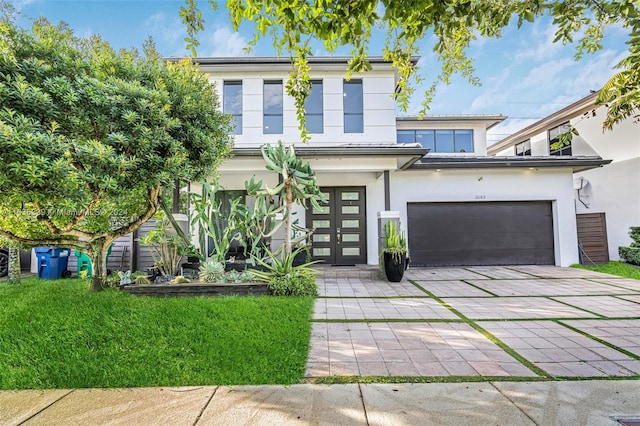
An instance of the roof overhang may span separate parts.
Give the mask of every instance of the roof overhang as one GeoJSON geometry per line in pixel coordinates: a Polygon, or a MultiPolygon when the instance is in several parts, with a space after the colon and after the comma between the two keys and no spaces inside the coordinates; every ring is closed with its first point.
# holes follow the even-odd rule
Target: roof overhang
{"type": "MultiPolygon", "coordinates": [[[[208,73],[235,72],[259,72],[264,73],[265,70],[269,71],[286,72],[287,76],[291,71],[292,63],[290,57],[275,57],[244,56],[240,57],[201,57],[193,58],[192,61],[198,64],[201,71],[208,73]]],[[[346,72],[351,57],[343,56],[311,56],[307,58],[309,64],[314,72],[329,71],[334,71],[346,72]]],[[[366,59],[372,67],[372,71],[392,71],[397,73],[392,61],[386,60],[381,56],[368,56],[366,59]]],[[[414,55],[411,59],[412,64],[416,65],[420,58],[414,55]]],[[[178,61],[184,58],[165,58],[170,61],[178,61]]]]}
{"type": "Polygon", "coordinates": [[[468,114],[466,115],[460,114],[454,115],[432,115],[420,117],[418,116],[400,116],[396,117],[396,122],[401,123],[414,123],[418,124],[423,123],[482,123],[485,127],[488,130],[507,119],[507,117],[501,114],[468,114]]]}
{"type": "MultiPolygon", "coordinates": [[[[430,151],[422,147],[397,145],[381,146],[368,146],[348,145],[346,146],[324,147],[314,147],[300,146],[295,148],[297,156],[309,161],[314,171],[334,171],[338,172],[361,171],[378,172],[389,170],[408,169],[430,151]]],[[[232,149],[232,157],[220,166],[220,171],[238,171],[264,168],[264,162],[260,148],[237,148],[232,149]]]]}
{"type": "Polygon", "coordinates": [[[517,157],[513,156],[505,157],[438,157],[426,156],[426,157],[412,165],[410,169],[487,169],[510,168],[533,168],[537,169],[546,168],[570,168],[574,173],[601,167],[608,164],[613,160],[605,160],[600,157],[571,157],[567,156],[547,157],[517,157]]]}

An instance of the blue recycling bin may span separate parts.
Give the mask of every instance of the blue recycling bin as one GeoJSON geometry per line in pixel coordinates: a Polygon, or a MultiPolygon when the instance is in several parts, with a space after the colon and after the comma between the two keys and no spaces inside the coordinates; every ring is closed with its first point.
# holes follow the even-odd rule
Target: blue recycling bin
{"type": "Polygon", "coordinates": [[[59,279],[68,274],[67,267],[70,254],[70,249],[62,248],[36,247],[35,251],[38,263],[38,278],[47,279],[59,279]]]}

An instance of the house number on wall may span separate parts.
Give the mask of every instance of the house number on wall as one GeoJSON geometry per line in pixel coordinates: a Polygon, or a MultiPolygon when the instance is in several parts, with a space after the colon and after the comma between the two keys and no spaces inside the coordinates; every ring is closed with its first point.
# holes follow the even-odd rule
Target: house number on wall
{"type": "Polygon", "coordinates": [[[483,200],[487,198],[486,197],[485,195],[477,195],[476,194],[475,199],[479,200],[483,200]]]}

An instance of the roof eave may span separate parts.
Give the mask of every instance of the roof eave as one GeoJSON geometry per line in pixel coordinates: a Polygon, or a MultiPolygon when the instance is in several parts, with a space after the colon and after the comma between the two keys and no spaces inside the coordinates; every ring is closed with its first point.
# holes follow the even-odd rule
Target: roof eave
{"type": "Polygon", "coordinates": [[[410,169],[480,169],[503,168],[526,168],[530,169],[551,168],[571,168],[574,173],[601,167],[610,163],[613,160],[605,160],[599,157],[564,157],[550,158],[550,157],[530,159],[525,157],[501,157],[471,158],[460,159],[442,158],[430,158],[427,156],[420,162],[413,165],[410,169]]]}
{"type": "MultiPolygon", "coordinates": [[[[311,157],[320,158],[345,157],[394,157],[398,159],[398,169],[404,170],[409,168],[426,155],[429,151],[429,149],[415,147],[399,146],[390,146],[386,147],[295,147],[296,153],[300,158],[307,158],[311,157]]],[[[232,148],[232,157],[263,157],[260,148],[232,148]]]]}

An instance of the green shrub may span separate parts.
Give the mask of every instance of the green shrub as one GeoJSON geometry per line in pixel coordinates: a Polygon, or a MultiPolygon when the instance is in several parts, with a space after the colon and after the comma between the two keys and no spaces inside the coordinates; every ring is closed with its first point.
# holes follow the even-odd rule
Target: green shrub
{"type": "Polygon", "coordinates": [[[628,263],[636,265],[640,265],[640,248],[628,247],[619,247],[618,253],[620,257],[628,263]]]}
{"type": "Polygon", "coordinates": [[[295,277],[289,276],[278,276],[271,279],[269,283],[269,287],[272,294],[278,296],[316,296],[318,293],[318,286],[317,286],[314,274],[301,274],[295,277]]]}
{"type": "Polygon", "coordinates": [[[618,250],[619,256],[624,260],[629,263],[636,265],[640,265],[640,227],[636,226],[630,228],[629,234],[632,240],[630,247],[620,246],[618,250]]]}

